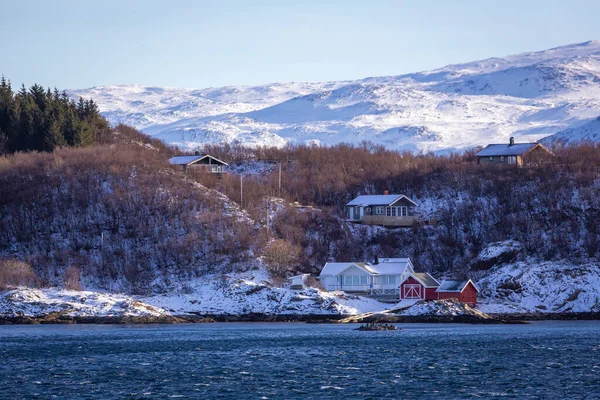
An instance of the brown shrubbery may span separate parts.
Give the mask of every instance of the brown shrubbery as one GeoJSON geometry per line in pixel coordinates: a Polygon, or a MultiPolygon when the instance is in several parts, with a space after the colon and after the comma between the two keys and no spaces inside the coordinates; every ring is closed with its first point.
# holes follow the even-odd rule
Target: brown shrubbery
{"type": "Polygon", "coordinates": [[[120,127],[118,131],[119,144],[80,148],[59,149],[52,153],[22,153],[0,158],[0,254],[17,254],[31,261],[32,268],[46,283],[79,287],[74,273],[65,275],[66,267],[73,265],[86,266],[81,282],[90,287],[120,287],[130,291],[143,292],[159,276],[178,275],[183,279],[211,272],[222,272],[248,263],[261,249],[255,249],[257,237],[253,222],[236,217],[235,202],[229,207],[215,194],[185,179],[181,173],[168,165],[169,149],[150,140],[128,128],[120,127]]]}
{"type": "Polygon", "coordinates": [[[264,259],[267,270],[272,278],[282,280],[289,275],[289,272],[293,270],[297,265],[300,248],[285,240],[275,239],[268,243],[264,252],[264,259]]]}
{"type": "Polygon", "coordinates": [[[12,259],[6,259],[4,260],[0,260],[0,290],[4,290],[11,286],[23,286],[38,287],[40,284],[40,280],[34,272],[30,265],[24,262],[12,259]]]}
{"type": "Polygon", "coordinates": [[[122,125],[105,145],[85,148],[60,149],[52,153],[20,153],[0,159],[0,257],[16,256],[28,262],[45,283],[76,285],[75,273],[64,274],[67,266],[82,266],[81,283],[88,287],[117,287],[141,293],[162,280],[177,276],[181,281],[208,273],[224,273],[254,266],[257,256],[263,255],[272,275],[280,280],[291,272],[318,272],[326,261],[372,260],[374,256],[411,256],[418,268],[467,274],[471,261],[487,243],[511,239],[520,241],[524,247],[520,256],[550,260],[564,258],[600,258],[600,196],[598,192],[600,149],[596,145],[556,149],[556,162],[541,169],[492,168],[476,165],[472,152],[461,155],[402,154],[366,143],[358,147],[339,145],[329,148],[305,146],[249,149],[236,146],[209,146],[205,151],[227,162],[265,164],[264,173],[245,173],[243,208],[253,220],[249,220],[237,209],[240,201],[240,176],[235,173],[220,175],[198,172],[184,176],[179,168],[170,167],[167,160],[175,150],[122,125]],[[344,222],[344,205],[356,195],[381,193],[386,190],[416,199],[425,218],[436,217],[439,225],[398,229],[360,226],[344,222]],[[279,197],[278,164],[282,163],[282,201],[272,202],[272,197],[279,197]],[[203,189],[198,183],[229,196],[230,202],[217,192],[203,189]],[[294,202],[315,208],[286,206],[294,202]],[[268,235],[266,231],[267,213],[270,217],[268,235]]]}
{"type": "MultiPolygon", "coordinates": [[[[423,268],[443,271],[452,270],[458,275],[467,273],[470,262],[484,246],[491,242],[512,239],[521,241],[525,248],[523,255],[546,259],[600,257],[600,199],[597,183],[600,178],[600,146],[587,144],[552,149],[557,155],[541,168],[490,167],[476,164],[475,151],[444,156],[429,154],[399,153],[366,143],[360,146],[339,145],[331,147],[289,146],[282,149],[268,148],[249,149],[236,146],[207,146],[205,151],[229,162],[241,163],[262,161],[271,166],[270,172],[244,176],[244,207],[256,220],[265,221],[264,197],[278,196],[278,162],[282,165],[282,196],[287,203],[296,202],[317,207],[320,211],[292,208],[281,211],[274,217],[271,227],[276,236],[302,247],[299,262],[304,270],[316,272],[328,260],[370,260],[377,254],[381,256],[410,256],[423,268]],[[412,229],[374,229],[342,223],[339,218],[345,216],[345,204],[358,194],[378,194],[386,190],[393,193],[403,193],[422,203],[419,209],[427,219],[433,217],[439,221],[438,226],[412,229]]],[[[222,179],[197,179],[208,186],[216,188],[238,202],[239,196],[239,175],[230,174],[222,179]]]]}

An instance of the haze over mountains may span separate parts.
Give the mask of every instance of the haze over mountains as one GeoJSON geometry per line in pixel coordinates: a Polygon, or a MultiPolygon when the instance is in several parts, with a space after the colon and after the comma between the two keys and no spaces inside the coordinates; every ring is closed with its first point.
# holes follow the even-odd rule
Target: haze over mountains
{"type": "Polygon", "coordinates": [[[233,143],[282,146],[286,143],[313,143],[329,145],[342,142],[359,143],[366,140],[400,150],[423,151],[440,151],[459,150],[489,143],[504,143],[512,135],[520,142],[533,142],[554,134],[559,135],[543,140],[547,145],[555,140],[570,143],[585,140],[600,141],[600,41],[591,41],[542,51],[449,66],[432,71],[396,76],[366,78],[361,80],[318,83],[277,83],[251,87],[227,87],[196,90],[129,85],[105,86],[69,91],[72,96],[91,97],[98,103],[103,114],[113,123],[129,124],[152,136],[185,149],[193,149],[205,143],[233,143]]]}

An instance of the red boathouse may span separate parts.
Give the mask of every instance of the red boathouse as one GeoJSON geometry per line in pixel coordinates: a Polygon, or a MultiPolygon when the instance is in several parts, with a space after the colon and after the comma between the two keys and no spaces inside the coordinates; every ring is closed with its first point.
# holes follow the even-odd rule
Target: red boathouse
{"type": "Polygon", "coordinates": [[[438,298],[436,291],[440,284],[439,282],[428,273],[412,273],[399,285],[399,293],[400,299],[411,299],[434,300],[438,298]]]}
{"type": "Polygon", "coordinates": [[[475,284],[470,280],[444,280],[439,286],[436,291],[438,296],[437,298],[441,300],[446,299],[454,298],[461,302],[465,303],[471,306],[477,306],[477,295],[479,290],[475,284]]]}

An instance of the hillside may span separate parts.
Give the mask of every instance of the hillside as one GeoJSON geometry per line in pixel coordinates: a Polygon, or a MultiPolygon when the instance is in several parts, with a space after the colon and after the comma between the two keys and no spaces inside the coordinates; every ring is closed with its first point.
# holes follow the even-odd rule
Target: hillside
{"type": "Polygon", "coordinates": [[[510,135],[523,142],[535,141],[558,132],[564,137],[579,137],[571,131],[600,115],[600,41],[591,41],[547,50],[448,66],[437,70],[397,76],[367,78],[362,80],[319,83],[281,83],[252,87],[227,87],[196,90],[125,85],[97,87],[70,91],[71,96],[93,97],[103,114],[113,123],[129,124],[152,136],[185,149],[192,149],[207,143],[232,143],[281,146],[287,143],[317,143],[329,145],[342,142],[358,144],[366,140],[397,150],[441,151],[458,150],[493,142],[505,142],[510,135]]]}
{"type": "Polygon", "coordinates": [[[577,127],[564,130],[542,140],[542,143],[549,146],[558,145],[571,145],[577,143],[589,142],[590,143],[600,143],[600,117],[598,117],[577,127]]]}

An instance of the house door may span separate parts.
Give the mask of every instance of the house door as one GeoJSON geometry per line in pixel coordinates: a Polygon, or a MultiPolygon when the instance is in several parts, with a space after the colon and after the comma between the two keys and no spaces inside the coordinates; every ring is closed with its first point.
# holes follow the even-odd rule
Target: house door
{"type": "Polygon", "coordinates": [[[421,299],[421,285],[417,284],[406,284],[404,285],[403,286],[403,298],[406,299],[421,299]]]}

